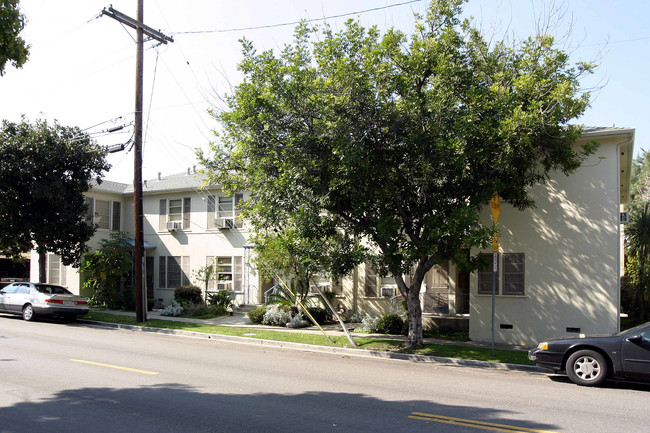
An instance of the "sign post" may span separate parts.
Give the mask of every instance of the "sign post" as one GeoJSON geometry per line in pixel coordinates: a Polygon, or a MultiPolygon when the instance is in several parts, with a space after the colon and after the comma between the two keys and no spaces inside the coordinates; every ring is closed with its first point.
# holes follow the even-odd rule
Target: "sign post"
{"type": "MultiPolygon", "coordinates": [[[[499,236],[496,231],[493,235],[492,245],[493,259],[493,279],[492,292],[491,329],[491,343],[492,355],[494,355],[495,349],[495,304],[496,284],[496,280],[498,269],[499,236]]],[[[495,192],[490,202],[491,212],[492,210],[493,223],[496,228],[500,215],[501,207],[498,192],[495,192]]]]}

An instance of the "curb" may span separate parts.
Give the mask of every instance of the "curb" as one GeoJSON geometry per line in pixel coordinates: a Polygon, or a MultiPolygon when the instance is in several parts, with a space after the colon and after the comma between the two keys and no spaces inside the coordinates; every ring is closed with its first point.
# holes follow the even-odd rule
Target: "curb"
{"type": "Polygon", "coordinates": [[[486,368],[507,371],[519,371],[538,374],[548,374],[549,370],[534,366],[452,358],[409,354],[380,351],[349,348],[344,348],[323,346],[246,337],[224,335],[150,327],[110,323],[106,322],[85,320],[81,319],[77,323],[99,328],[125,330],[135,332],[143,332],[203,339],[232,342],[243,344],[278,347],[287,349],[326,353],[339,354],[350,356],[408,361],[412,362],[444,364],[461,367],[486,368]]]}

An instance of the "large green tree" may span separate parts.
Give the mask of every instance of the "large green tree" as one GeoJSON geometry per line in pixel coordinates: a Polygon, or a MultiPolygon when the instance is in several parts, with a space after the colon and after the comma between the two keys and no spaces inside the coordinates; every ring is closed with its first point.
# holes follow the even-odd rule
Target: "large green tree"
{"type": "Polygon", "coordinates": [[[529,187],[547,180],[550,172],[572,173],[593,149],[593,144],[579,150],[573,146],[582,129],[567,123],[582,114],[588,105],[589,95],[580,91],[580,77],[593,69],[591,64],[570,65],[568,55],[555,47],[553,37],[539,34],[517,43],[489,42],[466,21],[460,21],[462,0],[432,1],[427,15],[419,19],[415,33],[409,37],[394,28],[383,35],[375,28],[366,29],[351,20],[338,33],[327,26],[316,28],[303,23],[295,30],[295,39],[278,55],[271,51],[257,53],[251,42],[243,40],[242,82],[228,99],[228,109],[215,114],[224,129],[210,156],[202,157],[208,174],[230,188],[251,190],[250,215],[270,227],[306,207],[338,227],[351,239],[361,240],[380,275],[393,274],[409,309],[409,346],[422,345],[422,326],[419,293],[425,275],[434,264],[459,257],[462,249],[487,247],[493,228],[479,219],[483,209],[497,190],[503,200],[522,210],[535,204],[529,196],[529,187]]]}
{"type": "Polygon", "coordinates": [[[24,117],[20,123],[3,121],[0,132],[0,219],[3,223],[0,229],[0,249],[11,256],[18,256],[35,248],[39,255],[39,281],[46,281],[46,252],[54,253],[60,256],[64,264],[79,266],[82,254],[87,250],[86,243],[94,233],[95,227],[85,221],[87,210],[84,193],[90,189],[92,180],[100,181],[105,171],[110,168],[105,159],[106,152],[77,127],[62,126],[56,121],[50,125],[43,119],[31,124],[24,117]]]}
{"type": "Polygon", "coordinates": [[[0,0],[0,76],[4,75],[6,63],[11,61],[12,65],[17,68],[21,67],[27,60],[29,53],[29,47],[19,35],[23,29],[25,24],[25,18],[20,12],[18,0],[0,0]]]}

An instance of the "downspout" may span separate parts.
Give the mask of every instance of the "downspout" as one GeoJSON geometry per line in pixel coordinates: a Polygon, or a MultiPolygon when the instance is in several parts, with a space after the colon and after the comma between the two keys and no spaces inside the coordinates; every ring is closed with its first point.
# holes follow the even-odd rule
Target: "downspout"
{"type": "Polygon", "coordinates": [[[621,185],[620,181],[621,167],[621,147],[629,144],[633,142],[633,138],[631,137],[626,141],[622,142],[617,145],[617,162],[616,166],[617,172],[616,178],[617,192],[617,213],[616,211],[617,219],[617,249],[616,262],[617,284],[616,302],[617,306],[616,329],[616,333],[620,332],[621,302],[621,264],[622,260],[621,256],[623,253],[624,247],[621,243],[621,224],[620,220],[621,194],[621,185]]]}

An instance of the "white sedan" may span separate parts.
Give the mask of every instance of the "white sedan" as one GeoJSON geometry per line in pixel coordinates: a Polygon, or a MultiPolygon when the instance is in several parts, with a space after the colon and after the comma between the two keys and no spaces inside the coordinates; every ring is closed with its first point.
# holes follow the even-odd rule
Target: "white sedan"
{"type": "Polygon", "coordinates": [[[5,313],[21,315],[25,321],[30,321],[39,315],[58,316],[73,320],[88,313],[89,309],[87,300],[83,297],[73,294],[64,287],[50,284],[25,282],[15,282],[0,290],[0,313],[5,313]]]}

